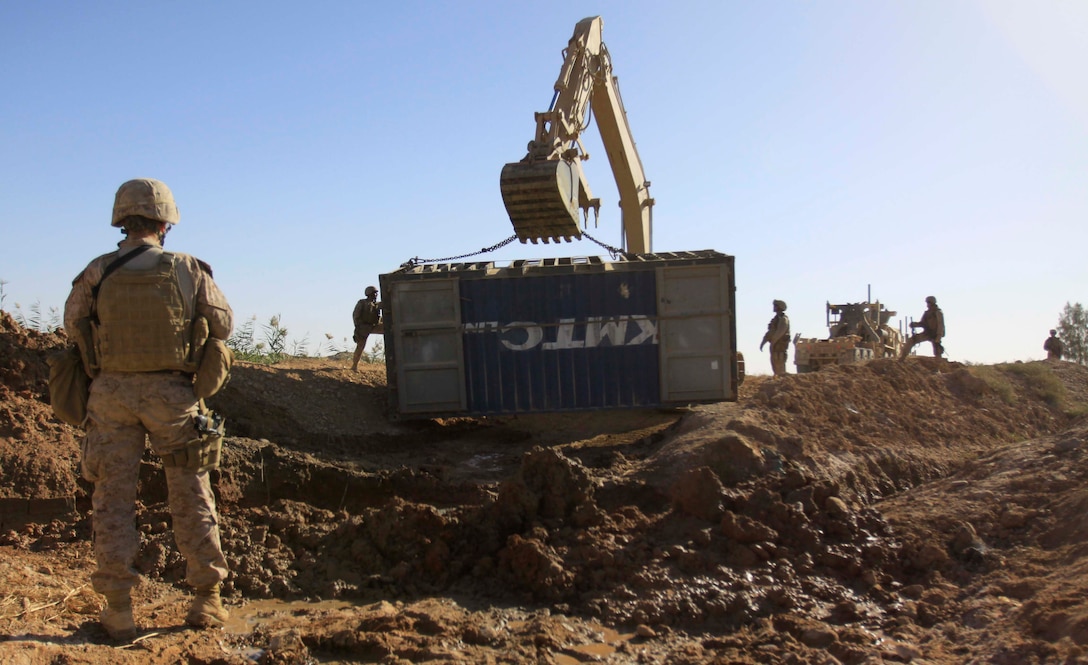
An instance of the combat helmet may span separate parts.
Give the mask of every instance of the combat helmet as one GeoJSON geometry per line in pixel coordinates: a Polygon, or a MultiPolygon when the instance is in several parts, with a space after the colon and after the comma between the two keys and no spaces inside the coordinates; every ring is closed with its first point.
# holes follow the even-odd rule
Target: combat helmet
{"type": "Polygon", "coordinates": [[[125,218],[136,215],[173,225],[179,222],[180,216],[171,191],[166,184],[158,180],[147,178],[128,180],[121,185],[116,194],[112,217],[112,226],[121,227],[125,218]]]}
{"type": "Polygon", "coordinates": [[[772,304],[775,311],[780,311],[784,312],[788,308],[784,300],[775,299],[772,304]]]}
{"type": "Polygon", "coordinates": [[[367,286],[365,290],[365,295],[368,297],[372,295],[376,295],[378,293],[378,289],[374,286],[367,286]]]}
{"type": "Polygon", "coordinates": [[[935,296],[926,296],[925,303],[935,305],[937,301],[936,300],[935,296]]]}

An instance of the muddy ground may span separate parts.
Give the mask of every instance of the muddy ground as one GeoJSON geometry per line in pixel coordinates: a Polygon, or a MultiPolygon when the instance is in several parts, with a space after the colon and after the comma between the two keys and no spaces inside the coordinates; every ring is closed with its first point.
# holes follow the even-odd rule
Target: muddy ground
{"type": "Polygon", "coordinates": [[[134,594],[141,636],[131,644],[112,645],[96,622],[103,601],[88,586],[93,564],[88,487],[78,476],[80,431],[54,420],[47,402],[45,356],[65,343],[63,335],[26,331],[0,312],[0,662],[9,663],[530,663],[1088,663],[1088,368],[1063,362],[970,366],[924,358],[871,363],[776,379],[749,376],[738,402],[678,409],[406,422],[388,420],[383,365],[350,372],[350,359],[296,359],[272,367],[239,363],[230,384],[211,404],[229,419],[224,464],[213,476],[231,574],[223,590],[233,616],[225,630],[186,630],[184,565],[173,544],[161,470],[149,452],[142,471],[139,525],[145,541],[137,564],[145,579],[134,594]]]}

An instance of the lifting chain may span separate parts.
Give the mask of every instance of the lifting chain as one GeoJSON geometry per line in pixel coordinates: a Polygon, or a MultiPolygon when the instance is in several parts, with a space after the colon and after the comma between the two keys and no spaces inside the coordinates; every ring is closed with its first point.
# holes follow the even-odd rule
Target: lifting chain
{"type": "Polygon", "coordinates": [[[501,248],[509,244],[518,238],[515,234],[491,246],[483,248],[477,251],[449,257],[434,259],[421,259],[417,257],[410,259],[401,265],[402,268],[410,268],[417,265],[435,263],[442,263],[470,257],[491,252],[501,248]]]}
{"type": "MultiPolygon", "coordinates": [[[[422,259],[418,257],[414,257],[400,265],[403,268],[409,268],[424,264],[440,263],[444,263],[492,252],[505,246],[517,239],[517,235],[515,234],[491,246],[483,248],[477,251],[454,256],[432,259],[422,259]]],[[[584,237],[600,246],[609,252],[611,258],[615,259],[622,255],[626,254],[623,250],[603,242],[595,238],[587,232],[581,231],[584,237]]]]}
{"type": "Polygon", "coordinates": [[[591,241],[597,244],[609,252],[611,258],[615,259],[622,255],[627,255],[623,250],[603,242],[595,238],[585,231],[582,231],[582,235],[591,241]]]}

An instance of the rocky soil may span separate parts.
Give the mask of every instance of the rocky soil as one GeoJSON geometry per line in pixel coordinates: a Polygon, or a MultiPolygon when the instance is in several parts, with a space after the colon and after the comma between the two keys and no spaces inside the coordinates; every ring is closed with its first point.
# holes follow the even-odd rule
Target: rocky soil
{"type": "Polygon", "coordinates": [[[233,615],[225,631],[185,629],[184,565],[172,540],[161,467],[149,452],[143,462],[138,519],[145,540],[137,565],[145,579],[135,592],[139,639],[112,645],[96,622],[103,601],[88,586],[93,563],[88,486],[78,475],[80,431],[54,420],[48,402],[46,356],[66,343],[63,335],[28,331],[0,312],[0,663],[375,663],[844,663],[1088,663],[1088,368],[1068,363],[1017,363],[979,367],[918,357],[780,378],[748,377],[739,401],[671,411],[630,411],[408,422],[387,419],[384,365],[351,372],[349,359],[296,359],[274,366],[239,364],[229,385],[210,405],[228,418],[223,468],[213,473],[231,575],[223,589],[233,615]]]}

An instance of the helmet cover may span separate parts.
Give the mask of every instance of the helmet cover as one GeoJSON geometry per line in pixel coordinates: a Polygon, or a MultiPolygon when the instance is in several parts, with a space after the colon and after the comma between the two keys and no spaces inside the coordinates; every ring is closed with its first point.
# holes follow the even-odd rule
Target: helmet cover
{"type": "Polygon", "coordinates": [[[180,216],[171,191],[166,184],[158,180],[146,178],[128,180],[121,185],[116,194],[112,217],[112,226],[119,228],[126,217],[136,215],[170,224],[178,223],[180,216]]]}

